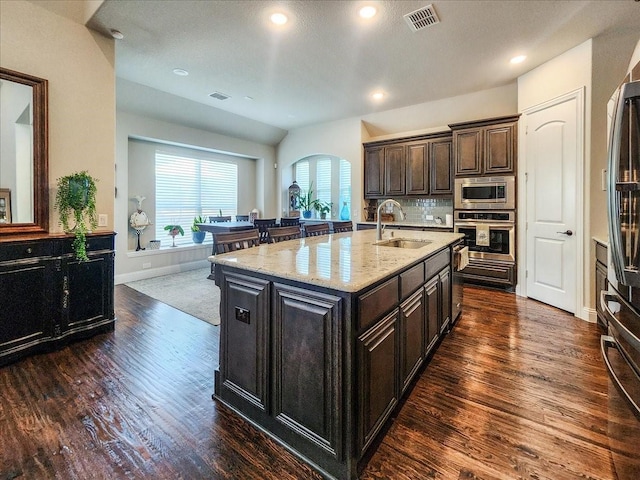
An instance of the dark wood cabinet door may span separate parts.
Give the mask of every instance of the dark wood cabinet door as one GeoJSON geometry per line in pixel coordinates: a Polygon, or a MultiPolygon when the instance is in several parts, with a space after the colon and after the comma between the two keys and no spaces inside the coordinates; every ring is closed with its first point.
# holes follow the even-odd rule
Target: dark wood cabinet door
{"type": "Polygon", "coordinates": [[[356,347],[359,367],[358,376],[358,451],[362,454],[366,449],[380,430],[398,402],[398,340],[397,336],[398,312],[397,308],[363,334],[357,338],[356,347]]]}
{"type": "Polygon", "coordinates": [[[425,284],[425,303],[425,354],[429,353],[436,343],[440,332],[440,312],[439,306],[440,302],[439,295],[440,291],[439,286],[439,278],[437,275],[425,284]]]}
{"type": "Polygon", "coordinates": [[[406,153],[407,157],[406,178],[406,195],[429,195],[429,186],[429,143],[420,143],[418,144],[411,144],[407,145],[406,153]]]}
{"type": "Polygon", "coordinates": [[[483,128],[473,128],[454,131],[453,135],[455,176],[462,176],[481,175],[483,166],[482,158],[483,158],[483,128]]]}
{"type": "Polygon", "coordinates": [[[452,147],[452,141],[449,137],[448,139],[437,140],[430,142],[429,155],[429,168],[431,176],[429,194],[434,195],[453,196],[453,170],[452,147]]]}
{"type": "Polygon", "coordinates": [[[365,147],[364,164],[364,198],[376,198],[384,196],[384,182],[385,178],[384,173],[384,147],[365,147]]]}
{"type": "Polygon", "coordinates": [[[342,379],[341,363],[342,351],[342,298],[276,283],[273,287],[274,295],[272,336],[273,340],[272,369],[273,414],[277,421],[336,458],[341,455],[341,444],[342,406],[340,402],[342,379]]]}
{"type": "Polygon", "coordinates": [[[442,333],[449,328],[451,317],[451,277],[450,268],[448,267],[441,271],[439,275],[440,301],[440,333],[442,333]]]}
{"type": "Polygon", "coordinates": [[[400,363],[401,385],[402,392],[404,392],[421,365],[424,352],[424,328],[425,324],[424,319],[424,293],[422,288],[400,305],[400,324],[399,328],[400,342],[400,363]]]}
{"type": "Polygon", "coordinates": [[[499,125],[486,127],[485,136],[484,169],[484,173],[488,175],[497,174],[514,173],[515,169],[516,147],[516,123],[508,123],[499,125]]]}
{"type": "Polygon", "coordinates": [[[20,350],[30,348],[47,339],[52,337],[54,333],[54,322],[59,321],[58,309],[53,301],[53,290],[57,287],[55,273],[52,260],[35,260],[31,262],[17,262],[0,266],[0,365],[4,363],[5,358],[14,357],[20,350]]]}
{"type": "Polygon", "coordinates": [[[269,281],[235,273],[225,273],[221,286],[221,332],[220,355],[220,375],[223,388],[262,411],[268,411],[268,377],[269,362],[268,355],[270,315],[269,281]]]}
{"type": "Polygon", "coordinates": [[[384,193],[387,196],[401,196],[405,195],[406,169],[406,153],[405,144],[386,146],[384,150],[385,190],[384,193]]]}

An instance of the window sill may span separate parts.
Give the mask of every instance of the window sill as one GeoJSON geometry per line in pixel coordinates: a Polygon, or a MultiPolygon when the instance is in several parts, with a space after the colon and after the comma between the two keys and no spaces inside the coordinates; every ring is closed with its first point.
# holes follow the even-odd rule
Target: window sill
{"type": "Polygon", "coordinates": [[[185,245],[179,245],[175,247],[168,246],[157,249],[148,249],[136,251],[135,250],[127,251],[126,254],[128,258],[133,258],[154,255],[170,254],[196,250],[205,250],[210,253],[212,249],[212,242],[207,242],[209,243],[185,245]]]}

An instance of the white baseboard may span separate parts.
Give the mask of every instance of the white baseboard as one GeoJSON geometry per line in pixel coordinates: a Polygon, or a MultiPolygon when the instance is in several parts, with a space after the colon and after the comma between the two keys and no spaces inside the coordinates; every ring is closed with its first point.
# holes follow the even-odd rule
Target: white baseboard
{"type": "Polygon", "coordinates": [[[597,323],[597,313],[595,309],[593,308],[584,307],[583,310],[583,314],[580,318],[591,323],[597,323]]]}
{"type": "Polygon", "coordinates": [[[207,260],[202,260],[198,261],[186,263],[151,269],[147,269],[140,271],[123,274],[115,276],[115,283],[116,285],[130,282],[165,275],[173,274],[206,267],[210,266],[212,264],[207,260]]]}

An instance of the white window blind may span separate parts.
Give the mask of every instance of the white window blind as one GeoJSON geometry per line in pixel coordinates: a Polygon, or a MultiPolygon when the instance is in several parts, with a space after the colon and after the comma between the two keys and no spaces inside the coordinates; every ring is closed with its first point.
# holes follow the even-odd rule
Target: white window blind
{"type": "Polygon", "coordinates": [[[316,198],[323,202],[331,203],[331,160],[328,158],[322,158],[317,160],[316,167],[316,198]]]}
{"type": "Polygon", "coordinates": [[[190,229],[195,216],[219,215],[221,210],[223,215],[235,215],[237,211],[238,168],[234,163],[171,153],[156,150],[156,220],[155,224],[156,238],[162,239],[169,235],[164,226],[171,224],[180,224],[185,232],[185,237],[178,235],[175,239],[176,245],[192,244],[190,229]]]}
{"type": "Polygon", "coordinates": [[[304,161],[300,161],[295,164],[295,168],[294,175],[296,181],[301,189],[301,193],[305,193],[308,191],[310,182],[310,175],[309,162],[305,160],[304,161]]]}

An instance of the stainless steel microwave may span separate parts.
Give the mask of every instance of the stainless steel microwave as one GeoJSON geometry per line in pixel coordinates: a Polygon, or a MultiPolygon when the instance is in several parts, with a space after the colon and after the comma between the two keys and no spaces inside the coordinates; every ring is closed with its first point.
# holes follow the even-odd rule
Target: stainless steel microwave
{"type": "Polygon", "coordinates": [[[500,177],[487,177],[459,178],[455,179],[454,204],[454,209],[497,209],[514,210],[516,205],[515,184],[515,176],[502,176],[500,177]]]}

